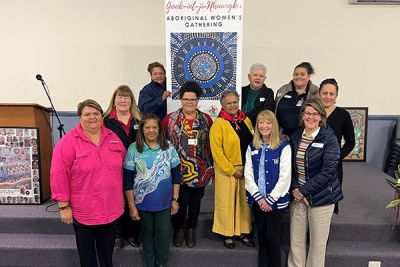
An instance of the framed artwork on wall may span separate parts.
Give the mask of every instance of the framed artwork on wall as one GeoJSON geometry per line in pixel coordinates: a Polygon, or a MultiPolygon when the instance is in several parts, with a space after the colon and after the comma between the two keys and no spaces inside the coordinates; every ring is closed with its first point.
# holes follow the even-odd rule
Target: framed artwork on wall
{"type": "MultiPolygon", "coordinates": [[[[368,114],[368,107],[344,107],[344,109],[348,111],[352,120],[354,128],[355,136],[355,146],[348,156],[344,158],[344,161],[366,161],[367,134],[368,114]]],[[[342,140],[343,145],[344,140],[342,140]]]]}
{"type": "Polygon", "coordinates": [[[41,178],[40,161],[39,138],[39,128],[8,127],[0,127],[0,204],[40,204],[40,196],[41,192],[40,188],[41,178]]]}

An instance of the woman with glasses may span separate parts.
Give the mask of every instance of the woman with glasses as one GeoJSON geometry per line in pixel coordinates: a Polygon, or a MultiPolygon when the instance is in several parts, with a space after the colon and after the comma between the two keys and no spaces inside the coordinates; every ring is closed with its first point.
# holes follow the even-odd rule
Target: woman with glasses
{"type": "MultiPolygon", "coordinates": [[[[139,123],[141,119],[141,114],[137,106],[135,98],[130,88],[126,85],[120,85],[114,92],[111,98],[109,106],[104,115],[104,125],[118,135],[123,144],[126,149],[136,140],[136,135],[139,123]]],[[[131,219],[129,215],[129,208],[126,204],[124,212],[118,222],[117,238],[114,246],[118,249],[124,248],[125,241],[134,247],[139,247],[140,243],[138,238],[139,224],[131,219]]]]}
{"type": "Polygon", "coordinates": [[[289,267],[298,266],[324,266],[326,246],[329,234],[331,218],[334,210],[334,205],[343,198],[342,192],[337,173],[337,168],[340,158],[340,150],[338,142],[334,132],[331,128],[326,125],[326,113],[319,101],[306,101],[302,107],[300,113],[300,123],[302,127],[291,136],[291,141],[293,165],[291,188],[291,192],[293,196],[293,200],[290,205],[290,248],[288,262],[289,267]],[[306,238],[308,229],[310,234],[310,241],[308,254],[306,248],[306,238]]]}
{"type": "Polygon", "coordinates": [[[210,184],[214,176],[213,162],[210,148],[209,133],[212,124],[212,120],[209,115],[198,110],[199,99],[202,94],[202,89],[195,81],[187,81],[181,86],[180,93],[181,107],[176,111],[169,114],[163,119],[163,126],[167,137],[172,143],[176,149],[181,159],[181,164],[182,178],[178,200],[180,208],[173,219],[174,230],[175,230],[173,243],[177,247],[181,247],[185,239],[187,247],[194,247],[196,244],[196,235],[195,231],[200,211],[202,197],[204,196],[204,190],[206,185],[210,184]]]}
{"type": "Polygon", "coordinates": [[[235,247],[234,240],[235,236],[247,246],[253,247],[255,245],[248,235],[251,231],[251,219],[250,208],[246,201],[246,194],[244,176],[245,154],[248,146],[252,140],[253,127],[250,120],[239,108],[239,94],[235,91],[225,91],[222,95],[220,100],[222,107],[220,112],[213,124],[210,130],[210,140],[212,155],[214,160],[215,178],[215,197],[214,220],[212,231],[223,236],[224,236],[224,245],[231,250],[235,247]]]}

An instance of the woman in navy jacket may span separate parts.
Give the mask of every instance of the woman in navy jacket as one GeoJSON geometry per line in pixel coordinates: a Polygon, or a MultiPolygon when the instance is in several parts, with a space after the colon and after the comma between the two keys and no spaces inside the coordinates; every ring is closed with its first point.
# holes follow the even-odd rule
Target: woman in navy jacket
{"type": "Polygon", "coordinates": [[[151,77],[151,82],[144,86],[139,95],[138,107],[142,113],[153,113],[162,121],[167,114],[167,98],[171,96],[171,92],[166,90],[166,74],[164,66],[158,62],[154,62],[149,64],[147,69],[151,77]]]}
{"type": "Polygon", "coordinates": [[[295,132],[291,138],[291,143],[293,154],[293,165],[291,191],[294,199],[290,205],[290,249],[288,262],[288,266],[324,266],[325,258],[326,243],[329,235],[330,223],[334,208],[334,204],[343,198],[337,172],[337,168],[340,158],[340,149],[337,139],[333,130],[326,125],[326,112],[320,103],[316,101],[310,101],[305,103],[301,109],[300,116],[300,122],[303,127],[295,132]],[[309,229],[310,235],[310,244],[308,254],[306,256],[306,241],[307,229],[309,229]]]}

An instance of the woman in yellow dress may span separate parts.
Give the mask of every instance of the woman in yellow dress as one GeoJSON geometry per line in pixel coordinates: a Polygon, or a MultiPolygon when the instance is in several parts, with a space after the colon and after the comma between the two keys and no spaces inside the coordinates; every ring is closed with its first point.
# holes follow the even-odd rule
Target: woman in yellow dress
{"type": "Polygon", "coordinates": [[[215,177],[215,200],[213,232],[224,236],[224,245],[230,249],[234,248],[234,242],[233,237],[237,236],[241,242],[248,246],[254,246],[254,243],[249,239],[248,235],[251,231],[251,217],[250,208],[246,201],[246,196],[245,183],[243,175],[243,167],[245,163],[245,155],[247,147],[252,139],[253,130],[251,122],[239,108],[239,94],[235,91],[225,91],[222,95],[220,100],[222,107],[218,117],[214,122],[210,130],[210,141],[211,149],[214,161],[215,177]]]}

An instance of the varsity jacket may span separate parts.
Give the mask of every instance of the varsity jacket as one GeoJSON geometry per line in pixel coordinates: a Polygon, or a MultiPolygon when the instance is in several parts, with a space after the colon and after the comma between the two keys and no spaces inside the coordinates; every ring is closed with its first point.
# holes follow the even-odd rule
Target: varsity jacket
{"type": "Polygon", "coordinates": [[[248,193],[248,201],[250,205],[264,198],[269,205],[271,206],[273,211],[287,208],[290,199],[289,190],[291,179],[291,149],[289,145],[286,141],[283,141],[278,148],[274,150],[270,149],[268,145],[263,145],[260,149],[256,149],[252,143],[249,146],[246,152],[246,161],[244,174],[245,178],[245,186],[248,193]],[[264,178],[260,177],[260,172],[264,172],[264,178]]]}

